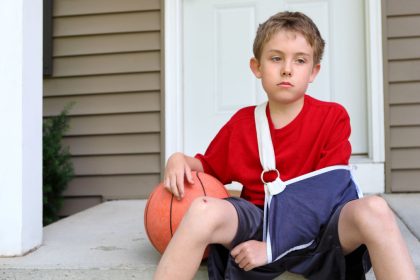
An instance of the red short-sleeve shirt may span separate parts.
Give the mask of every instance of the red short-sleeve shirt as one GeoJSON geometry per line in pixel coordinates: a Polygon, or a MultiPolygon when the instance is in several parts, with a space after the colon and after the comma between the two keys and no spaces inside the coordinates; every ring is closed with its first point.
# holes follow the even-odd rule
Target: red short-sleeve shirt
{"type": "MultiPolygon", "coordinates": [[[[304,105],[298,116],[286,126],[280,129],[275,129],[271,120],[269,110],[267,105],[267,113],[276,159],[276,165],[282,180],[287,180],[324,167],[335,165],[348,164],[351,153],[351,147],[348,139],[351,131],[349,117],[345,109],[340,104],[320,101],[305,94],[304,105]]],[[[262,168],[259,158],[254,114],[255,106],[251,106],[239,110],[224,126],[212,141],[204,154],[197,154],[196,157],[201,161],[205,171],[219,179],[222,183],[227,184],[236,181],[243,185],[241,197],[259,206],[264,205],[264,186],[260,179],[262,168]]]]}

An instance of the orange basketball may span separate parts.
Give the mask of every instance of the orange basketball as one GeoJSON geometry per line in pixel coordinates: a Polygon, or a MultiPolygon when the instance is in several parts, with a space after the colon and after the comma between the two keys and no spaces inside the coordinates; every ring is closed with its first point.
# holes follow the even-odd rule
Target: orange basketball
{"type": "Polygon", "coordinates": [[[202,196],[206,196],[220,198],[228,197],[229,195],[223,184],[215,178],[207,174],[200,172],[192,172],[194,184],[185,183],[184,198],[179,200],[160,183],[153,191],[150,195],[145,208],[144,219],[144,223],[147,235],[153,246],[161,253],[163,253],[176,230],[185,213],[195,198],[202,196]]]}

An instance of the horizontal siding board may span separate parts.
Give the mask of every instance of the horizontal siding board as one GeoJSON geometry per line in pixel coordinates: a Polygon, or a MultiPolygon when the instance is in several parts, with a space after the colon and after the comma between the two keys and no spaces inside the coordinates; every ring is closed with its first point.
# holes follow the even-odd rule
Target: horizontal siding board
{"type": "Polygon", "coordinates": [[[159,71],[154,73],[141,73],[119,74],[96,76],[75,77],[44,79],[44,96],[57,96],[64,95],[87,94],[101,93],[120,92],[143,91],[160,90],[160,75],[159,71]]]}
{"type": "Polygon", "coordinates": [[[56,16],[83,15],[84,14],[111,13],[120,12],[148,10],[153,10],[160,9],[160,1],[156,0],[117,0],[119,1],[111,0],[61,0],[59,1],[54,1],[53,10],[53,15],[56,16]]]}
{"type": "Polygon", "coordinates": [[[137,198],[142,199],[147,198],[150,193],[160,180],[159,174],[148,174],[144,175],[128,175],[106,176],[95,176],[77,177],[72,180],[63,194],[66,196],[75,196],[79,195],[84,196],[89,196],[100,195],[104,197],[104,199],[120,199],[137,198]]]}
{"type": "Polygon", "coordinates": [[[64,37],[53,39],[53,54],[55,57],[81,55],[111,53],[132,52],[141,51],[160,50],[160,32],[148,32],[146,33],[111,34],[103,35],[80,36],[76,37],[64,37]]]}
{"type": "Polygon", "coordinates": [[[151,11],[149,12],[139,12],[115,14],[96,15],[65,17],[58,17],[53,20],[54,29],[53,34],[54,37],[101,34],[120,33],[132,32],[153,31],[160,31],[160,11],[151,11]]]}
{"type": "Polygon", "coordinates": [[[142,153],[160,153],[160,133],[154,133],[152,134],[140,134],[118,135],[85,136],[73,137],[65,137],[62,142],[65,146],[69,147],[69,151],[73,156],[90,155],[100,155],[123,154],[128,154],[133,153],[137,154],[142,153]]]}
{"type": "Polygon", "coordinates": [[[160,132],[160,115],[159,111],[154,113],[129,114],[113,115],[90,116],[70,117],[70,127],[66,135],[70,136],[75,135],[97,135],[112,134],[154,132],[160,132]]]}
{"type": "Polygon", "coordinates": [[[391,149],[391,168],[394,169],[420,169],[420,148],[415,148],[399,149],[393,148],[395,149],[391,149]]]}
{"type": "Polygon", "coordinates": [[[145,155],[117,155],[103,156],[73,157],[72,159],[76,176],[85,175],[101,175],[134,174],[154,173],[159,174],[160,170],[160,154],[147,154],[145,155]]]}
{"type": "Polygon", "coordinates": [[[387,19],[387,27],[388,37],[390,38],[407,37],[411,37],[420,36],[420,28],[418,28],[420,25],[420,16],[407,16],[405,17],[398,17],[392,18],[392,17],[387,19]]]}
{"type": "Polygon", "coordinates": [[[389,71],[389,81],[392,82],[416,81],[420,81],[420,60],[410,60],[408,61],[390,61],[388,65],[389,71]]]}
{"type": "Polygon", "coordinates": [[[64,217],[71,215],[86,209],[97,205],[103,202],[103,198],[100,196],[96,196],[94,197],[64,197],[63,204],[62,208],[59,213],[59,216],[64,217]]]}
{"type": "Polygon", "coordinates": [[[131,72],[145,72],[160,71],[160,52],[156,51],[157,52],[145,52],[133,53],[113,54],[71,57],[57,58],[53,60],[53,72],[55,77],[77,76],[120,73],[131,72]]]}
{"type": "Polygon", "coordinates": [[[416,170],[397,170],[393,171],[392,176],[392,181],[393,191],[396,192],[412,192],[416,191],[417,192],[419,191],[420,173],[420,169],[416,170]]]}
{"type": "Polygon", "coordinates": [[[413,82],[411,83],[391,83],[389,86],[389,102],[392,106],[392,104],[417,103],[420,103],[420,82],[413,82]]]}
{"type": "Polygon", "coordinates": [[[391,148],[399,148],[416,147],[420,148],[420,126],[416,127],[395,127],[390,129],[391,148]]]}
{"type": "Polygon", "coordinates": [[[392,105],[390,108],[390,125],[393,126],[416,125],[420,125],[420,104],[416,104],[412,105],[392,105]]]}
{"type": "Polygon", "coordinates": [[[419,59],[420,57],[420,37],[418,38],[411,38],[393,39],[389,39],[388,42],[388,55],[390,60],[401,59],[419,59]]]}
{"type": "Polygon", "coordinates": [[[387,11],[387,15],[390,16],[400,15],[415,14],[420,14],[420,1],[416,0],[397,0],[399,1],[393,0],[387,0],[387,5],[386,3],[387,11]]]}
{"type": "Polygon", "coordinates": [[[44,99],[44,116],[51,116],[60,114],[60,113],[67,104],[74,103],[69,113],[70,116],[77,115],[88,115],[112,113],[150,112],[155,112],[160,110],[160,92],[138,92],[136,93],[120,93],[100,95],[75,96],[53,97],[48,97],[44,99]]]}

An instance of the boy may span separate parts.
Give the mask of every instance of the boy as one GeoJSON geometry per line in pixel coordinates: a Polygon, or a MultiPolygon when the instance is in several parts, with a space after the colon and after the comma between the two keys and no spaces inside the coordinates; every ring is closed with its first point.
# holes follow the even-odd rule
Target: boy
{"type": "Polygon", "coordinates": [[[268,263],[267,242],[262,241],[263,229],[264,181],[272,181],[278,176],[284,181],[333,165],[347,165],[351,154],[349,118],[344,108],[336,103],[321,102],[305,94],[308,86],[318,74],[324,47],[324,43],[315,24],[306,16],[300,13],[283,12],[275,15],[259,26],[254,43],[254,56],[249,63],[252,71],[261,82],[268,98],[266,112],[275,153],[275,172],[264,172],[260,162],[256,132],[257,125],[254,119],[254,106],[240,109],[221,130],[212,142],[204,155],[198,154],[193,158],[176,152],[167,162],[164,179],[165,187],[181,200],[184,193],[184,178],[191,183],[191,170],[203,171],[216,177],[223,183],[237,181],[244,185],[240,198],[217,199],[211,198],[198,198],[193,202],[161,259],[155,275],[155,279],[192,279],[200,264],[201,258],[207,245],[212,244],[208,261],[209,279],[271,279],[287,270],[301,274],[310,279],[364,279],[371,260],[377,279],[417,279],[413,264],[390,209],[383,199],[375,196],[349,201],[334,210],[326,226],[321,228],[314,243],[308,247],[289,253],[278,261],[268,263]]]}

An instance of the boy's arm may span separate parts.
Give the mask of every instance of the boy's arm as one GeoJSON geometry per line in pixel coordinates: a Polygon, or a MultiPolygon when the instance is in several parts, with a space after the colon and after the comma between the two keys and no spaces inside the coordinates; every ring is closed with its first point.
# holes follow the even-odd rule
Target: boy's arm
{"type": "Polygon", "coordinates": [[[349,161],[351,154],[351,145],[349,141],[351,130],[350,123],[350,119],[344,107],[340,106],[335,118],[332,128],[331,128],[327,143],[325,145],[322,149],[319,162],[317,164],[316,169],[320,169],[326,167],[334,165],[347,165],[349,161]]]}
{"type": "Polygon", "coordinates": [[[186,178],[189,183],[193,184],[194,182],[192,178],[191,171],[203,171],[203,167],[201,162],[199,159],[187,156],[182,153],[173,153],[168,160],[165,170],[164,179],[164,184],[165,188],[169,191],[174,194],[177,199],[182,199],[184,195],[184,179],[186,178]]]}

